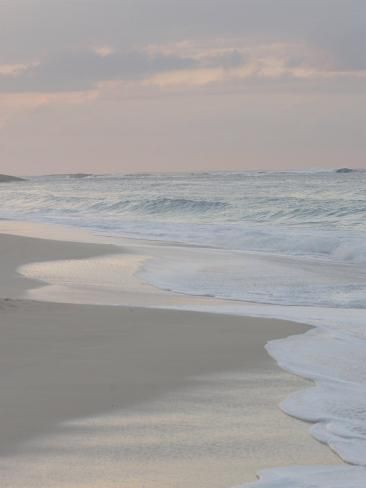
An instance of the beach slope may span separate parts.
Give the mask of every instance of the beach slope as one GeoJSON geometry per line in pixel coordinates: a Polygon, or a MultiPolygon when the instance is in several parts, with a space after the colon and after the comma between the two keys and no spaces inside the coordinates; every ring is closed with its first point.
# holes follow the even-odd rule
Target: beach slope
{"type": "MultiPolygon", "coordinates": [[[[180,488],[199,479],[199,487],[221,488],[254,479],[256,470],[281,465],[297,464],[338,463],[337,459],[328,449],[311,439],[306,425],[282,414],[276,404],[290,393],[306,383],[280,370],[263,349],[268,341],[304,331],[303,327],[289,322],[183,311],[38,302],[14,297],[33,284],[16,273],[16,267],[29,261],[89,257],[97,254],[115,252],[115,247],[62,242],[0,234],[0,261],[2,272],[0,280],[0,363],[0,485],[17,488],[38,486],[48,467],[53,477],[46,485],[53,488],[64,486],[113,487],[141,487],[180,488]],[[122,423],[141,410],[140,417],[148,424],[149,450],[144,442],[138,443],[142,428],[133,421],[128,427],[136,446],[133,456],[127,454],[122,431],[112,454],[104,446],[99,433],[93,433],[93,449],[81,447],[78,454],[84,460],[70,465],[65,451],[59,448],[56,467],[48,460],[49,450],[40,454],[37,440],[74,433],[68,423],[90,418],[116,417],[122,423]],[[189,445],[176,439],[173,447],[172,440],[183,424],[189,432],[189,445]],[[159,423],[150,413],[159,401],[159,423]],[[80,468],[84,474],[83,481],[79,480],[80,468]],[[167,426],[161,431],[161,421],[167,426]],[[209,392],[204,398],[201,390],[209,392]]],[[[109,426],[103,430],[103,439],[113,434],[109,426]]],[[[91,439],[91,432],[86,432],[86,439],[91,439]]]]}

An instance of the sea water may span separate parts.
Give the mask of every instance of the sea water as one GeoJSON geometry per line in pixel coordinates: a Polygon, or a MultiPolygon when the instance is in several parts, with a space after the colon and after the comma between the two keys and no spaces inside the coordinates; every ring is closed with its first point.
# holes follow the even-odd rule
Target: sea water
{"type": "Polygon", "coordinates": [[[270,343],[266,348],[282,367],[314,381],[315,385],[284,400],[281,408],[289,414],[312,422],[311,434],[339,454],[345,461],[359,467],[347,466],[336,468],[291,468],[265,472],[258,486],[269,487],[328,487],[357,488],[366,484],[366,172],[338,173],[334,171],[311,171],[307,172],[223,172],[190,174],[70,175],[34,177],[25,182],[0,185],[1,217],[60,224],[85,228],[101,235],[142,239],[174,244],[176,251],[150,257],[137,274],[150,285],[182,294],[220,298],[233,303],[233,311],[289,319],[317,326],[305,334],[270,343]]]}

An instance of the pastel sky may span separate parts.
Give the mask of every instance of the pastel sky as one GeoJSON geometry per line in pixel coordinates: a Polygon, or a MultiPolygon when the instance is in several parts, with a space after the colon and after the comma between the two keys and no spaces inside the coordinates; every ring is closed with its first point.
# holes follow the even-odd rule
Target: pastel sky
{"type": "Polygon", "coordinates": [[[0,0],[0,140],[1,154],[0,173],[31,174],[62,172],[105,172],[312,168],[348,166],[366,168],[366,0],[0,0]]]}

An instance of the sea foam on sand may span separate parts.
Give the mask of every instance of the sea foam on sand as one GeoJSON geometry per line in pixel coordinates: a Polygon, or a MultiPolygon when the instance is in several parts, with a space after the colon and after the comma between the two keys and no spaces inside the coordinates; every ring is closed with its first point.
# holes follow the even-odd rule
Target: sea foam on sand
{"type": "MultiPolygon", "coordinates": [[[[312,324],[317,328],[302,335],[274,341],[267,346],[267,350],[283,368],[314,381],[316,386],[293,394],[282,403],[282,408],[289,414],[315,423],[311,433],[322,442],[326,443],[346,461],[356,464],[366,465],[366,429],[364,416],[366,392],[366,367],[364,355],[366,337],[365,326],[365,310],[361,308],[347,308],[336,306],[336,302],[314,306],[274,304],[251,304],[239,301],[203,299],[197,304],[192,298],[186,297],[186,303],[170,303],[170,307],[185,308],[226,313],[274,317],[312,324]]],[[[335,486],[332,470],[309,467],[305,470],[283,470],[266,473],[261,483],[268,483],[262,486],[286,486],[287,479],[293,486],[306,487],[310,486],[321,487],[328,486],[325,481],[328,472],[330,487],[335,486]]],[[[169,261],[174,253],[181,255],[203,252],[207,255],[204,263],[207,268],[207,260],[210,255],[221,258],[226,253],[171,246],[161,246],[157,244],[148,249],[150,244],[143,244],[143,250],[132,246],[130,250],[132,255],[144,255],[143,263],[147,263],[144,273],[150,272],[150,284],[154,281],[154,267],[149,270],[149,258],[153,265],[161,260],[165,263],[164,272],[169,273],[169,261]]],[[[365,482],[365,469],[346,467],[340,470],[338,480],[343,479],[343,487],[358,487],[357,483],[365,482]]],[[[47,281],[47,268],[43,276],[37,275],[37,264],[22,269],[31,278],[41,278],[47,281]]],[[[337,281],[342,278],[342,273],[330,268],[326,279],[337,281]]],[[[351,276],[353,269],[342,264],[341,267],[351,276]]],[[[173,272],[177,278],[171,289],[179,287],[179,275],[173,272]]],[[[318,262],[318,270],[327,269],[327,265],[318,262]]],[[[332,300],[342,300],[342,293],[334,296],[332,300]]],[[[283,259],[276,260],[276,266],[281,267],[283,259]]],[[[316,265],[309,274],[316,277],[316,265]]],[[[48,269],[52,271],[53,263],[48,263],[48,269]]],[[[217,260],[212,262],[217,269],[218,264],[217,260]]],[[[41,288],[34,293],[43,293],[41,288]]],[[[304,271],[309,272],[308,265],[304,271]]]]}

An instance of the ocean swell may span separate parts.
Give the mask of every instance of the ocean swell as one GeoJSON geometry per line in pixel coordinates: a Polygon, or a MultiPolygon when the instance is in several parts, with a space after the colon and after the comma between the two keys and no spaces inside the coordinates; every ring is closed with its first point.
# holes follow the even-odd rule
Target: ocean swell
{"type": "Polygon", "coordinates": [[[146,200],[133,208],[136,210],[141,210],[145,213],[149,214],[182,213],[205,213],[213,211],[220,211],[230,206],[229,204],[220,201],[198,200],[194,200],[182,198],[158,198],[151,200],[146,200]]]}

